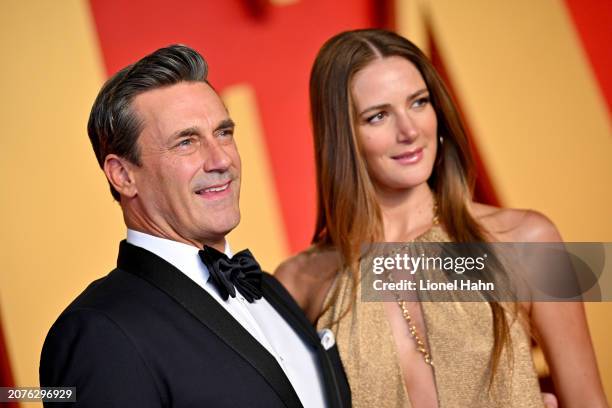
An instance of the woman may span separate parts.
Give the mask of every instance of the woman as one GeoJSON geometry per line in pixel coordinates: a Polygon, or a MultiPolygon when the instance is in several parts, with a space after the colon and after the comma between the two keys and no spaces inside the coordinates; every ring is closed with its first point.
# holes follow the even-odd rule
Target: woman
{"type": "Polygon", "coordinates": [[[318,211],[313,247],[282,264],[275,273],[319,329],[332,328],[346,369],[356,407],[526,407],[543,406],[530,352],[530,335],[520,321],[527,319],[541,340],[561,404],[567,407],[607,407],[581,303],[534,303],[515,308],[497,302],[483,303],[400,302],[374,303],[359,302],[361,290],[358,271],[360,245],[373,242],[442,241],[471,242],[500,241],[519,242],[560,241],[555,225],[542,215],[532,211],[501,209],[473,202],[471,192],[473,181],[468,143],[459,116],[441,80],[423,53],[405,38],[383,30],[357,30],[339,34],[328,41],[319,52],[311,73],[310,90],[317,171],[318,211]]]}

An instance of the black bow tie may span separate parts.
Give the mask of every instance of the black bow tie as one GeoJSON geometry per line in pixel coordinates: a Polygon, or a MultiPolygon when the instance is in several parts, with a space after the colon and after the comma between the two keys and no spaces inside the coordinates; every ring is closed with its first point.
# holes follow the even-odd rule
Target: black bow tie
{"type": "Polygon", "coordinates": [[[261,284],[262,272],[260,267],[248,249],[239,252],[230,259],[224,253],[220,252],[213,248],[205,246],[204,249],[199,251],[199,256],[207,267],[210,274],[210,279],[219,292],[220,296],[226,301],[229,296],[236,297],[236,288],[249,303],[262,297],[261,284]]]}

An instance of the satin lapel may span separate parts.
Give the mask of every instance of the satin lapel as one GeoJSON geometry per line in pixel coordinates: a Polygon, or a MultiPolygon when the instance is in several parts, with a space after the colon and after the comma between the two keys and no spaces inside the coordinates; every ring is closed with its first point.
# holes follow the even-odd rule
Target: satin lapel
{"type": "Polygon", "coordinates": [[[123,241],[121,241],[117,264],[118,268],[138,276],[160,289],[177,302],[214,333],[257,370],[274,390],[287,407],[302,407],[299,399],[288,379],[272,355],[255,339],[215,300],[209,294],[172,265],[152,253],[123,241]]]}
{"type": "Polygon", "coordinates": [[[265,298],[285,319],[299,336],[316,351],[319,366],[322,371],[328,405],[330,407],[351,407],[350,394],[343,373],[338,373],[328,353],[321,345],[319,337],[314,327],[309,321],[299,306],[278,280],[265,272],[262,281],[262,290],[265,298]],[[341,389],[341,383],[345,385],[349,394],[347,397],[341,389]]]}

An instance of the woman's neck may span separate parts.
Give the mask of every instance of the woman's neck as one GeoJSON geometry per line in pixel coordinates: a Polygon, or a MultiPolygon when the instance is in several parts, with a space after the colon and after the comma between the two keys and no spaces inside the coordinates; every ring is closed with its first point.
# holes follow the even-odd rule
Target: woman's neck
{"type": "Polygon", "coordinates": [[[381,210],[383,222],[385,241],[389,242],[408,241],[413,239],[431,227],[434,216],[434,209],[435,199],[433,193],[426,182],[413,188],[401,191],[377,190],[377,197],[381,210]]]}

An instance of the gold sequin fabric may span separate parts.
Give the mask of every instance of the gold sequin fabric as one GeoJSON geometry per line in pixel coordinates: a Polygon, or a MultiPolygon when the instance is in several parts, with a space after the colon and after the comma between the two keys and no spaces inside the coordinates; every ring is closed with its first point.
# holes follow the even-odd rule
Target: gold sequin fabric
{"type": "MultiPolygon", "coordinates": [[[[420,302],[426,328],[427,345],[434,362],[434,375],[439,408],[476,408],[507,407],[520,408],[543,407],[539,386],[531,355],[530,339],[520,323],[516,319],[511,327],[511,353],[503,352],[493,385],[489,387],[491,349],[493,345],[493,328],[491,308],[487,302],[420,302]]],[[[336,286],[339,294],[334,304],[329,307],[316,324],[318,329],[329,328],[333,331],[351,388],[354,408],[397,408],[411,407],[410,400],[403,380],[394,339],[382,303],[372,302],[361,302],[361,286],[357,288],[357,301],[346,315],[338,321],[341,314],[351,302],[351,280],[348,273],[341,273],[337,277],[328,299],[336,286]]],[[[435,227],[417,239],[422,242],[449,242],[448,235],[439,227],[435,227]]]]}

